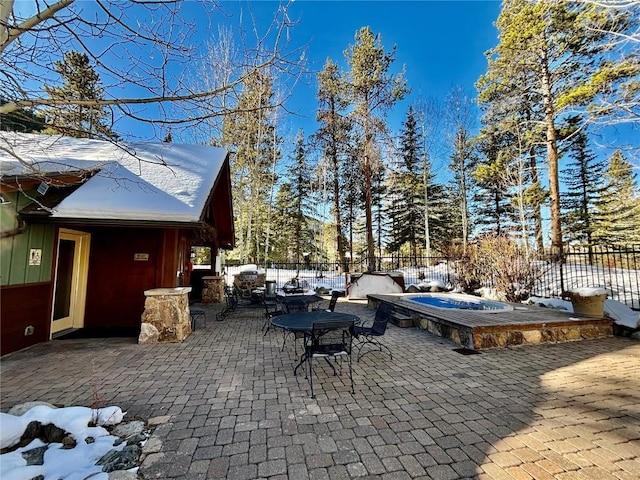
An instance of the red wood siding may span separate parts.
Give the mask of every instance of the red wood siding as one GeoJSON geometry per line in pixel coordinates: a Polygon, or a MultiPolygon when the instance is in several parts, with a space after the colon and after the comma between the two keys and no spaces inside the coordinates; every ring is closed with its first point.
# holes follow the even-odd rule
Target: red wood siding
{"type": "MultiPolygon", "coordinates": [[[[85,327],[135,327],[140,325],[145,299],[143,291],[161,286],[156,283],[161,276],[158,272],[162,269],[163,259],[162,251],[164,231],[160,229],[130,229],[122,228],[114,229],[102,228],[92,230],[90,253],[89,275],[85,316],[85,327]],[[135,254],[148,254],[148,261],[134,261],[135,254]]],[[[172,256],[173,252],[169,251],[167,255],[172,256]]]]}
{"type": "Polygon", "coordinates": [[[30,284],[4,287],[0,289],[0,317],[1,321],[0,334],[0,356],[17,350],[25,348],[36,343],[48,341],[50,333],[50,311],[52,295],[52,282],[30,284]],[[25,328],[30,325],[34,327],[34,334],[29,336],[24,335],[25,328]]]}

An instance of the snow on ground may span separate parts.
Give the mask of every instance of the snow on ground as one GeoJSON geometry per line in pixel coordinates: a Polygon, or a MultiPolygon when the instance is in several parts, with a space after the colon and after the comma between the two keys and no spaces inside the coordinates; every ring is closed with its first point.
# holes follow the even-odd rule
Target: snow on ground
{"type": "Polygon", "coordinates": [[[636,270],[617,268],[607,268],[585,265],[573,265],[561,273],[558,265],[545,265],[544,273],[536,283],[534,290],[538,295],[547,297],[561,297],[564,291],[577,288],[592,287],[600,287],[605,289],[609,298],[617,300],[632,308],[640,309],[640,271],[636,270]]]}
{"type": "Polygon", "coordinates": [[[77,406],[58,408],[38,404],[21,415],[12,415],[8,413],[0,413],[0,448],[12,447],[18,443],[30,422],[37,421],[44,425],[53,424],[69,433],[77,443],[74,448],[64,449],[62,443],[51,443],[44,454],[44,465],[27,465],[27,461],[23,458],[22,453],[47,445],[41,439],[35,439],[25,446],[0,456],[0,479],[5,480],[28,480],[41,475],[46,479],[80,479],[105,480],[109,477],[96,462],[111,450],[120,450],[126,446],[126,442],[114,445],[121,438],[109,434],[105,427],[119,424],[123,419],[124,414],[119,407],[113,406],[99,409],[77,406]]]}
{"type": "MultiPolygon", "coordinates": [[[[571,274],[564,274],[564,291],[572,290],[581,291],[588,295],[605,293],[609,296],[605,303],[605,313],[617,323],[631,328],[637,328],[640,312],[634,311],[629,307],[640,308],[640,289],[637,284],[640,274],[638,270],[610,269],[585,265],[580,269],[572,270],[571,274]],[[612,299],[617,298],[624,301],[622,302],[612,299]]],[[[311,289],[316,290],[321,288],[329,292],[333,290],[346,290],[346,277],[333,271],[282,269],[270,268],[262,269],[250,264],[250,268],[266,274],[266,279],[276,281],[277,288],[281,288],[288,281],[296,277],[307,281],[311,289]]],[[[448,289],[455,288],[456,275],[444,261],[429,267],[414,267],[402,268],[395,270],[404,274],[405,289],[412,285],[424,288],[433,285],[444,286],[448,289]]],[[[561,297],[563,293],[558,266],[547,266],[545,272],[538,281],[534,291],[543,292],[551,297],[561,297]]],[[[538,296],[532,296],[529,302],[542,304],[554,308],[561,308],[573,312],[571,302],[555,298],[545,298],[538,296]]],[[[226,266],[226,284],[233,284],[234,275],[242,271],[246,266],[234,267],[226,266]]]]}
{"type": "MultiPolygon", "coordinates": [[[[610,299],[606,299],[604,303],[604,312],[609,318],[613,319],[616,324],[628,327],[633,329],[640,328],[640,312],[636,312],[620,302],[610,299]]],[[[573,313],[573,307],[571,302],[567,300],[538,297],[530,297],[525,303],[542,306],[550,308],[561,309],[573,313]]]]}

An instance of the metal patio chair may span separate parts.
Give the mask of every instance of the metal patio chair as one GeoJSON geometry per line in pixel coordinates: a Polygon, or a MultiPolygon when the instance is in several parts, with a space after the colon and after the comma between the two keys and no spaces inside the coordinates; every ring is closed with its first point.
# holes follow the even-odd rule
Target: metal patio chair
{"type": "Polygon", "coordinates": [[[342,374],[342,361],[346,359],[348,362],[349,374],[351,385],[351,394],[355,393],[353,380],[351,355],[352,351],[354,332],[354,321],[337,320],[331,321],[314,322],[312,330],[305,343],[305,356],[308,366],[308,377],[311,388],[311,397],[315,398],[313,382],[314,370],[314,359],[318,359],[323,358],[333,370],[334,375],[338,375],[335,367],[330,360],[339,360],[340,372],[342,374]]]}
{"type": "Polygon", "coordinates": [[[377,309],[373,324],[366,326],[357,324],[354,328],[354,333],[357,339],[356,347],[358,351],[357,361],[359,362],[360,358],[366,354],[376,351],[384,351],[392,358],[391,350],[377,339],[385,334],[386,328],[393,309],[393,305],[389,303],[381,302],[377,309]],[[377,348],[367,350],[362,352],[363,346],[372,346],[377,348]]]}
{"type": "Polygon", "coordinates": [[[275,300],[268,299],[266,295],[263,295],[262,300],[263,305],[265,310],[265,320],[262,329],[265,336],[271,327],[271,319],[276,316],[281,315],[286,313],[279,305],[275,300]]]}
{"type": "MultiPolygon", "coordinates": [[[[291,301],[284,305],[286,313],[290,313],[305,312],[309,311],[308,304],[301,300],[299,301],[291,301]]],[[[284,350],[288,336],[291,335],[294,337],[294,350],[297,355],[297,339],[304,339],[304,333],[300,332],[296,332],[284,331],[283,345],[282,346],[281,351],[285,351],[284,350]]]]}
{"type": "Polygon", "coordinates": [[[238,299],[237,294],[232,287],[226,286],[225,285],[224,290],[225,305],[221,311],[216,314],[216,320],[221,321],[225,319],[228,314],[236,310],[238,306],[238,299]]]}
{"type": "Polygon", "coordinates": [[[338,297],[342,296],[342,292],[338,291],[333,291],[331,295],[331,298],[327,307],[325,308],[313,308],[314,311],[320,310],[324,310],[333,312],[337,303],[338,299],[338,297]]]}

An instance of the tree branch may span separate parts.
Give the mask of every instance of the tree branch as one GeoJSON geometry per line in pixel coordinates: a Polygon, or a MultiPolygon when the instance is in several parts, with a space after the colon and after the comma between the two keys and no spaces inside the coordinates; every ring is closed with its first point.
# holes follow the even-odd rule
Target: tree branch
{"type": "Polygon", "coordinates": [[[9,45],[24,33],[33,29],[38,25],[54,17],[57,12],[66,8],[76,0],[61,0],[29,18],[16,27],[9,28],[8,18],[13,9],[14,0],[9,0],[6,2],[2,2],[2,9],[0,9],[0,24],[3,28],[2,35],[0,38],[0,54],[9,45]]]}

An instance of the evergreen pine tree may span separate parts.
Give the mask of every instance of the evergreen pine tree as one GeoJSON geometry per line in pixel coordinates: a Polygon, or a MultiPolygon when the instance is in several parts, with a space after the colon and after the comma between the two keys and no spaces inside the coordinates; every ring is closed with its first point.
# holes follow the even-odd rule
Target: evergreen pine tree
{"type": "Polygon", "coordinates": [[[419,135],[415,113],[413,106],[409,106],[400,136],[400,170],[396,175],[396,195],[397,199],[393,211],[393,221],[395,225],[393,242],[394,250],[398,250],[400,246],[406,243],[409,249],[409,254],[415,259],[418,255],[418,248],[424,237],[424,231],[422,219],[424,214],[424,199],[421,168],[424,155],[421,148],[421,140],[419,135]]]}
{"type": "Polygon", "coordinates": [[[408,92],[403,74],[391,75],[389,70],[394,60],[395,49],[389,53],[385,53],[379,35],[374,35],[369,27],[364,27],[355,34],[355,43],[349,47],[345,54],[350,69],[348,73],[350,98],[354,109],[352,113],[362,140],[363,155],[360,159],[363,184],[367,255],[368,263],[367,270],[375,270],[375,246],[372,210],[373,200],[372,193],[373,179],[378,169],[375,163],[376,139],[383,124],[381,116],[408,92]]]}
{"type": "Polygon", "coordinates": [[[295,262],[299,264],[302,260],[302,255],[304,251],[309,251],[313,250],[313,238],[310,231],[309,224],[309,219],[312,213],[310,204],[311,184],[311,176],[308,163],[304,135],[302,130],[297,134],[292,164],[288,172],[289,182],[293,196],[293,223],[294,227],[293,236],[290,241],[294,247],[295,262]]]}
{"type": "MultiPolygon", "coordinates": [[[[603,92],[611,91],[626,80],[638,75],[636,60],[631,56],[616,62],[608,53],[609,46],[606,42],[613,22],[629,22],[624,17],[611,15],[595,2],[531,2],[527,0],[505,0],[496,24],[499,30],[499,44],[487,53],[489,64],[488,70],[481,80],[481,101],[499,101],[503,95],[509,95],[515,91],[521,99],[525,97],[522,86],[536,95],[529,95],[529,101],[534,102],[530,111],[540,112],[544,133],[549,182],[550,222],[552,246],[558,250],[562,249],[562,228],[560,198],[558,121],[564,109],[571,107],[583,108],[598,101],[598,96],[603,92]]],[[[520,108],[519,102],[511,102],[515,108],[520,108]]]]}
{"type": "Polygon", "coordinates": [[[324,159],[328,162],[329,180],[331,184],[332,198],[332,209],[335,222],[335,241],[338,260],[340,264],[341,272],[349,270],[345,255],[346,249],[343,227],[344,218],[341,201],[341,170],[348,168],[356,168],[357,164],[346,162],[349,145],[351,125],[345,112],[348,105],[345,82],[335,63],[327,59],[324,68],[318,75],[318,110],[316,118],[321,124],[313,137],[322,150],[324,159]]]}
{"type": "Polygon", "coordinates": [[[44,86],[45,91],[51,99],[69,101],[74,100],[87,101],[87,104],[59,104],[45,110],[48,125],[47,132],[80,138],[103,138],[116,139],[117,136],[106,123],[110,113],[104,106],[92,105],[91,100],[103,100],[104,90],[101,85],[100,78],[91,65],[87,54],[72,51],[65,54],[63,60],[55,62],[55,70],[61,77],[64,83],[59,87],[44,86]]]}
{"type": "Polygon", "coordinates": [[[608,167],[604,173],[604,187],[600,194],[596,204],[596,220],[593,235],[594,240],[601,244],[627,245],[640,243],[640,191],[638,187],[633,167],[620,151],[616,151],[610,158],[608,167]]]}
{"type": "Polygon", "coordinates": [[[590,248],[593,243],[593,236],[596,212],[595,204],[603,190],[602,179],[606,166],[604,162],[597,159],[590,148],[586,129],[578,129],[581,122],[578,117],[572,117],[567,120],[567,126],[564,133],[567,137],[568,144],[565,149],[571,159],[562,175],[567,190],[563,196],[562,203],[564,209],[565,235],[566,240],[586,244],[590,248]]]}
{"type": "Polygon", "coordinates": [[[261,71],[249,76],[246,80],[236,108],[237,114],[225,116],[221,145],[234,153],[231,166],[234,208],[236,215],[237,246],[235,255],[243,262],[256,261],[266,256],[266,246],[270,220],[268,199],[271,186],[276,182],[274,164],[280,159],[279,142],[275,123],[271,113],[273,109],[273,85],[272,78],[261,71]]]}
{"type": "Polygon", "coordinates": [[[493,143],[496,137],[484,135],[480,145],[480,151],[484,154],[484,158],[475,169],[472,174],[475,182],[478,187],[473,196],[474,209],[473,214],[474,221],[478,229],[478,234],[490,233],[497,236],[505,233],[514,226],[511,217],[513,213],[511,206],[511,199],[509,195],[509,190],[504,178],[504,171],[508,168],[505,164],[506,156],[501,148],[493,143]]]}
{"type": "Polygon", "coordinates": [[[295,245],[290,241],[295,238],[296,224],[296,200],[290,183],[284,182],[280,186],[276,195],[273,215],[272,226],[277,233],[271,241],[271,250],[268,254],[270,259],[281,262],[289,261],[294,258],[295,252],[295,245]]]}

